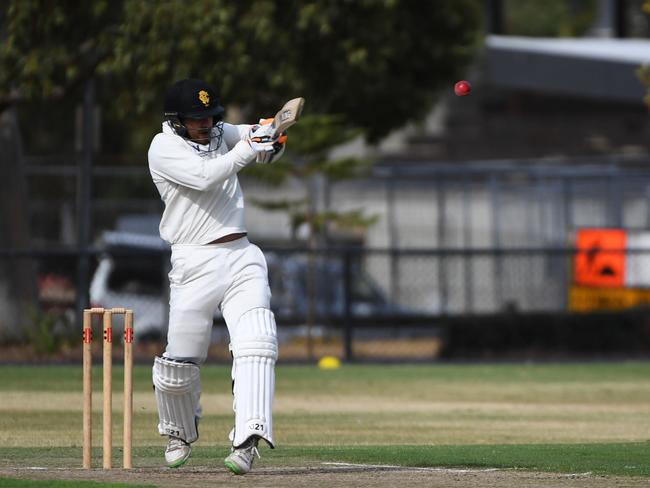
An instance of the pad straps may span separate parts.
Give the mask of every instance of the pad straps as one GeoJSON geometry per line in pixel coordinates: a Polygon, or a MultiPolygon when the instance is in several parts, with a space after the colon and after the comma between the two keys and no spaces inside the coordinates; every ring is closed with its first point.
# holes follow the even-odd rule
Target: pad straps
{"type": "Polygon", "coordinates": [[[168,435],[180,438],[189,443],[196,441],[198,437],[197,421],[200,416],[200,371],[198,366],[193,362],[175,360],[163,357],[155,357],[153,371],[153,378],[155,393],[159,415],[159,423],[158,427],[160,435],[168,435]]]}

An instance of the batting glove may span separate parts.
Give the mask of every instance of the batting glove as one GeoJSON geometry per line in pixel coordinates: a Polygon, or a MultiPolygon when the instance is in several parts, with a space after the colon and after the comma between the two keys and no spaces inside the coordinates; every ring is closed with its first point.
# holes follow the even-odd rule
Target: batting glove
{"type": "Polygon", "coordinates": [[[274,131],[271,125],[273,118],[269,119],[260,119],[260,124],[252,126],[249,133],[248,141],[251,146],[256,152],[256,162],[264,164],[272,163],[281,157],[284,151],[287,135],[283,133],[273,139],[274,131]]]}

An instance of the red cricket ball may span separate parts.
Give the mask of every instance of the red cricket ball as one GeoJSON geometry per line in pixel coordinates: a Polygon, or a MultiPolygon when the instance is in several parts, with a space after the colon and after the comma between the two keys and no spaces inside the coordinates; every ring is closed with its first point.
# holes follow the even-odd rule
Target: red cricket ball
{"type": "Polygon", "coordinates": [[[457,82],[454,86],[454,91],[457,96],[465,96],[469,94],[471,90],[471,86],[469,82],[464,80],[462,80],[457,82]]]}

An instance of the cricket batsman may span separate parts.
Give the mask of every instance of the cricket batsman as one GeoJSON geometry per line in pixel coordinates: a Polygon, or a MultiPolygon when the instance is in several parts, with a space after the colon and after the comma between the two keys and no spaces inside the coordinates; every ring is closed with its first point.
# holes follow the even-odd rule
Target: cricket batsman
{"type": "Polygon", "coordinates": [[[272,138],[264,125],[233,125],[223,122],[224,109],[213,86],[198,79],[184,79],[172,85],[165,98],[162,131],[153,138],[148,153],[150,173],[165,205],[159,228],[161,237],[171,245],[170,298],[169,324],[166,348],[162,356],[154,358],[153,379],[159,416],[158,433],[168,437],[165,458],[167,466],[174,468],[183,465],[190,457],[192,445],[199,437],[198,426],[201,415],[200,397],[201,393],[200,369],[207,357],[214,313],[218,306],[227,324],[233,361],[232,372],[235,420],[231,434],[232,450],[224,465],[235,474],[246,474],[251,468],[260,438],[273,448],[272,411],[275,378],[274,371],[278,348],[275,318],[270,309],[270,292],[266,261],[260,249],[249,241],[244,223],[244,200],[237,176],[239,171],[252,162],[271,163],[280,158],[285,148],[286,134],[272,138]]]}

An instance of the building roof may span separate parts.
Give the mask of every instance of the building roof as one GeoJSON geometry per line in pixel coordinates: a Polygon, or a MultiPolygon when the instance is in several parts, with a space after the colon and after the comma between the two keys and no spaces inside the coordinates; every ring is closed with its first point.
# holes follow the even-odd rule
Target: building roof
{"type": "Polygon", "coordinates": [[[489,83],[502,87],[562,94],[573,96],[617,100],[641,104],[646,89],[639,79],[636,72],[641,65],[650,63],[650,40],[643,39],[595,38],[539,38],[493,35],[488,35],[486,39],[486,50],[489,83]]]}

